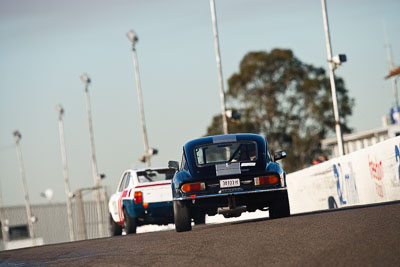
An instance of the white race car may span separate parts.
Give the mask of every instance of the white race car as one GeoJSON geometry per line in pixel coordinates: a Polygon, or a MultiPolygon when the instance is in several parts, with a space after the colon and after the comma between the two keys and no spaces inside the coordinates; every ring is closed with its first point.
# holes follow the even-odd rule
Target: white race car
{"type": "Polygon", "coordinates": [[[110,218],[110,229],[111,235],[121,235],[123,227],[125,230],[126,234],[136,233],[137,226],[148,224],[166,225],[174,222],[171,184],[171,180],[176,170],[171,168],[154,168],[150,167],[141,169],[131,169],[124,171],[116,191],[110,198],[109,202],[110,218]]]}

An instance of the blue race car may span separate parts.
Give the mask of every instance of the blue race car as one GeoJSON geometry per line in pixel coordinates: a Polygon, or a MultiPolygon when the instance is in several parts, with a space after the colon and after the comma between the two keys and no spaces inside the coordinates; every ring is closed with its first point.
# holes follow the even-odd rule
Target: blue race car
{"type": "Polygon", "coordinates": [[[253,212],[257,210],[269,210],[270,218],[290,217],[290,210],[286,182],[286,174],[276,161],[285,157],[286,153],[282,151],[276,153],[271,158],[266,140],[262,136],[254,134],[230,134],[205,137],[193,140],[184,145],[181,163],[170,161],[169,166],[178,170],[172,180],[173,209],[176,232],[190,231],[192,227],[191,223],[193,219],[195,224],[204,224],[206,213],[210,216],[221,214],[226,218],[240,216],[243,211],[253,212]]]}
{"type": "Polygon", "coordinates": [[[122,175],[116,191],[110,198],[109,202],[110,220],[110,232],[113,236],[122,234],[122,229],[125,229],[126,234],[135,234],[137,226],[151,224],[162,225],[166,225],[173,222],[173,212],[171,186],[171,180],[176,170],[169,168],[161,168],[149,167],[141,169],[130,169],[125,171],[122,175]]]}

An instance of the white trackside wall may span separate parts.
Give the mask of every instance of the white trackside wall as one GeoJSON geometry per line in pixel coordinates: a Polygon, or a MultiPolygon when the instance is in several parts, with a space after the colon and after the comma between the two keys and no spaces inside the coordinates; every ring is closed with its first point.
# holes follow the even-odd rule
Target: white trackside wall
{"type": "Polygon", "coordinates": [[[333,199],[338,207],[383,202],[387,201],[400,200],[400,137],[396,137],[367,148],[352,153],[344,156],[333,159],[287,175],[287,181],[291,214],[326,209],[333,205],[333,199]]]}

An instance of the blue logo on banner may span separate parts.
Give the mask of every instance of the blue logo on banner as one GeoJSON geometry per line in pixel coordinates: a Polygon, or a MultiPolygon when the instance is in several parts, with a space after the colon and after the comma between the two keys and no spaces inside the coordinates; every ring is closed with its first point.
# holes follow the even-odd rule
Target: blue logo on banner
{"type": "Polygon", "coordinates": [[[397,124],[400,120],[400,107],[397,107],[397,109],[393,107],[392,107],[390,111],[390,115],[391,123],[393,124],[397,124]]]}
{"type": "Polygon", "coordinates": [[[341,206],[348,204],[355,204],[359,202],[358,192],[355,180],[355,174],[353,171],[352,163],[348,161],[347,166],[347,173],[344,172],[341,164],[339,163],[333,165],[333,170],[335,178],[339,202],[341,206]]]}
{"type": "Polygon", "coordinates": [[[400,153],[399,148],[396,144],[395,146],[395,155],[396,161],[398,164],[398,176],[400,181],[400,153]]]}
{"type": "MultiPolygon", "coordinates": [[[[334,163],[333,168],[333,169],[336,180],[337,191],[339,200],[341,206],[345,204],[346,204],[346,202],[343,198],[342,185],[341,187],[340,179],[340,175],[339,170],[334,163]]],[[[340,163],[338,163],[338,167],[341,168],[340,163]]]]}

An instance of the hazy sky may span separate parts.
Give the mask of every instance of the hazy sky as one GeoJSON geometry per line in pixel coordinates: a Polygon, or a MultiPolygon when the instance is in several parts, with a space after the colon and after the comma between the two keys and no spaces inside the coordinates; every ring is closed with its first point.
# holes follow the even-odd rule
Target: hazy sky
{"type": "MultiPolygon", "coordinates": [[[[7,206],[25,203],[12,132],[17,128],[22,134],[21,144],[30,198],[33,204],[46,202],[39,194],[51,187],[55,193],[54,202],[65,201],[58,130],[58,117],[55,106],[60,103],[65,109],[64,122],[70,180],[72,190],[93,185],[90,161],[90,145],[83,85],[78,76],[86,71],[93,80],[90,89],[96,150],[99,171],[108,175],[102,184],[109,186],[109,192],[114,192],[123,169],[144,166],[137,160],[144,153],[130,43],[125,34],[132,28],[140,36],[137,46],[150,147],[159,148],[159,155],[152,158],[152,165],[166,165],[169,159],[179,160],[182,146],[186,141],[204,135],[213,115],[220,113],[218,80],[212,31],[209,0],[154,0],[110,1],[0,0],[0,177],[3,202],[7,206]]],[[[382,22],[386,23],[395,62],[400,63],[400,0],[377,0],[328,0],[328,12],[331,31],[333,54],[345,53],[349,61],[337,70],[336,74],[344,78],[350,94],[357,102],[349,124],[357,131],[381,127],[381,117],[388,113],[393,101],[391,83],[383,79],[388,70],[382,22]]],[[[293,1],[251,0],[216,0],[216,4],[224,78],[225,82],[238,68],[239,63],[246,52],[282,48],[291,48],[300,60],[327,69],[326,51],[320,0],[293,1]]]]}

